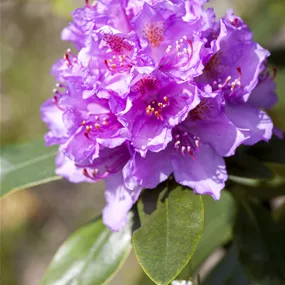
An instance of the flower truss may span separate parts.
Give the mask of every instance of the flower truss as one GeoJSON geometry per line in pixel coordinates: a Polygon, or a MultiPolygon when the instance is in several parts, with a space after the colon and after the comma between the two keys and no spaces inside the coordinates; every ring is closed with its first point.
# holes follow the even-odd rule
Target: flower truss
{"type": "Polygon", "coordinates": [[[103,212],[103,222],[115,232],[125,224],[127,213],[136,201],[142,188],[154,188],[172,174],[178,183],[192,188],[198,194],[208,194],[218,201],[227,179],[224,157],[233,156],[239,144],[252,145],[261,140],[268,141],[272,136],[273,122],[263,109],[271,108],[276,102],[274,75],[267,67],[269,52],[254,41],[252,33],[246,24],[230,10],[223,19],[216,19],[213,9],[204,9],[205,0],[99,0],[93,3],[86,1],[85,7],[73,11],[73,21],[62,31],[62,39],[73,43],[77,51],[67,50],[64,56],[52,67],[52,74],[57,82],[53,97],[45,102],[41,108],[42,119],[50,129],[45,138],[47,145],[59,144],[59,151],[56,162],[58,174],[73,182],[95,182],[104,178],[106,185],[105,195],[107,204],[103,212]]]}

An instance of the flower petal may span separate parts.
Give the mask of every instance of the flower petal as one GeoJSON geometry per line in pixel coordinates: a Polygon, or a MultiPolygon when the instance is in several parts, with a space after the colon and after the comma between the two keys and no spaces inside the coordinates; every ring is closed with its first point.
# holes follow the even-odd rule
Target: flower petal
{"type": "Polygon", "coordinates": [[[142,157],[139,153],[134,154],[133,158],[129,161],[123,170],[123,173],[126,185],[130,188],[133,188],[133,182],[135,181],[144,188],[154,188],[160,183],[166,180],[172,172],[172,168],[168,149],[156,153],[148,151],[146,157],[142,157]]]}
{"type": "Polygon", "coordinates": [[[195,153],[195,161],[188,155],[183,156],[180,152],[176,152],[173,157],[172,162],[173,167],[174,171],[174,175],[177,182],[181,184],[192,188],[196,193],[201,194],[209,194],[217,201],[220,197],[220,191],[224,188],[227,177],[226,167],[223,158],[216,153],[213,148],[208,145],[202,144],[198,153],[195,153]]]}
{"type": "Polygon", "coordinates": [[[103,220],[104,224],[108,226],[111,230],[115,231],[119,231],[121,227],[125,225],[127,221],[127,214],[128,212],[136,201],[141,190],[142,189],[138,188],[132,192],[125,187],[123,180],[122,171],[117,173],[110,176],[105,180],[106,184],[105,198],[107,203],[103,211],[103,220]]]}
{"type": "Polygon", "coordinates": [[[211,120],[201,120],[193,122],[185,122],[184,125],[187,125],[189,129],[195,135],[199,137],[202,142],[207,143],[212,146],[215,151],[221,156],[229,156],[234,155],[236,148],[240,145],[247,139],[246,134],[243,134],[223,113],[218,116],[211,118],[211,120]]]}
{"type": "Polygon", "coordinates": [[[231,105],[227,104],[225,110],[228,117],[245,135],[250,137],[242,144],[251,145],[256,143],[261,140],[267,141],[271,138],[272,134],[273,127],[273,123],[270,117],[263,111],[245,104],[235,105],[231,105]]]}

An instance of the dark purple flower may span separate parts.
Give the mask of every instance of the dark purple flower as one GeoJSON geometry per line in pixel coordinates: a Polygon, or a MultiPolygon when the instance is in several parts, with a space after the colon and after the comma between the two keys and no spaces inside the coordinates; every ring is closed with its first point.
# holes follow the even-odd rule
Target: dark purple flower
{"type": "Polygon", "coordinates": [[[209,195],[218,200],[228,177],[223,157],[232,156],[240,144],[251,145],[261,140],[269,141],[274,130],[272,120],[261,108],[268,109],[276,103],[274,76],[270,75],[266,62],[270,53],[253,40],[252,33],[246,24],[230,10],[223,19],[217,20],[213,9],[204,9],[205,0],[102,0],[93,2],[87,0],[84,7],[74,11],[72,23],[62,32],[62,38],[73,43],[78,50],[75,54],[69,49],[53,67],[51,71],[57,82],[53,98],[46,101],[41,108],[42,119],[50,129],[45,138],[47,145],[59,144],[56,173],[75,183],[105,180],[107,205],[103,211],[104,224],[117,231],[124,225],[128,211],[137,200],[142,189],[154,188],[172,174],[178,183],[191,187],[196,193],[209,195]]]}

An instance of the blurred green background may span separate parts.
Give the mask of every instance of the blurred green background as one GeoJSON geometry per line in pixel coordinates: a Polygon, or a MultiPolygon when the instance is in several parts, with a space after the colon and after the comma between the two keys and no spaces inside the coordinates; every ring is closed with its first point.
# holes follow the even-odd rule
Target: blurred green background
{"type": "MultiPolygon", "coordinates": [[[[54,84],[53,78],[49,75],[51,66],[65,51],[70,45],[60,40],[60,32],[70,19],[70,12],[76,7],[84,4],[84,0],[1,0],[0,4],[1,16],[1,62],[0,66],[1,76],[1,144],[27,141],[31,139],[42,137],[46,129],[39,116],[39,105],[51,95],[54,84]]],[[[104,187],[101,183],[94,185],[76,185],[63,181],[58,181],[9,195],[1,201],[1,277],[0,281],[1,285],[38,285],[55,251],[71,232],[94,216],[100,213],[104,203],[103,191],[104,187]]],[[[223,15],[228,8],[234,8],[236,13],[244,18],[255,33],[255,39],[272,52],[270,63],[272,67],[277,67],[277,90],[279,97],[279,103],[269,112],[278,127],[285,131],[285,0],[217,0],[211,2],[219,16],[223,15]]],[[[137,285],[135,284],[148,285],[140,280],[142,273],[133,253],[122,270],[110,284],[137,285]]]]}

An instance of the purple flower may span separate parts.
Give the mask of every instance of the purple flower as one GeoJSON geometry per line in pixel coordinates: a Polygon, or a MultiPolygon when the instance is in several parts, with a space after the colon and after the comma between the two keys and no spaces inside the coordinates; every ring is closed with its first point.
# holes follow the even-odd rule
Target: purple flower
{"type": "Polygon", "coordinates": [[[191,109],[195,108],[199,101],[197,94],[197,88],[187,83],[178,84],[167,76],[159,71],[155,71],[149,74],[139,74],[134,77],[134,83],[131,83],[131,89],[127,96],[126,109],[118,114],[119,121],[130,131],[132,144],[135,150],[139,152],[144,156],[148,150],[156,152],[163,150],[172,139],[171,130],[185,119],[191,109]]]}
{"type": "Polygon", "coordinates": [[[49,130],[45,137],[47,145],[59,144],[59,151],[56,162],[57,168],[56,173],[75,183],[84,182],[94,183],[99,180],[105,180],[106,186],[105,196],[107,204],[103,212],[103,219],[106,225],[116,231],[124,225],[127,213],[137,200],[142,189],[154,188],[172,174],[177,182],[191,188],[197,193],[210,195],[215,199],[219,199],[227,177],[224,157],[233,155],[240,144],[251,145],[261,140],[269,141],[273,130],[272,120],[261,108],[271,108],[276,102],[274,76],[270,75],[266,62],[269,52],[253,41],[252,33],[246,24],[230,10],[223,19],[217,20],[213,9],[204,9],[205,0],[149,0],[145,1],[131,0],[102,0],[94,2],[86,1],[85,7],[73,11],[73,21],[62,31],[62,38],[73,43],[79,52],[73,53],[69,49],[51,70],[57,82],[53,98],[46,101],[41,108],[41,115],[49,130]]]}

